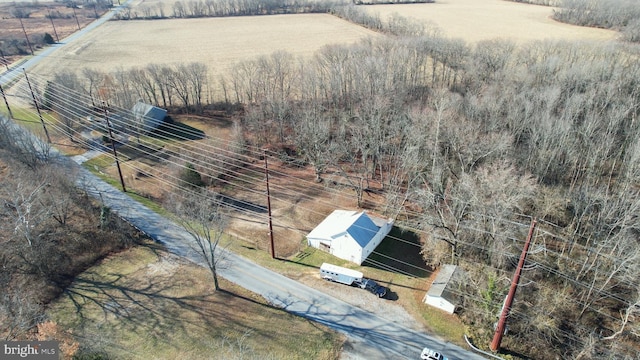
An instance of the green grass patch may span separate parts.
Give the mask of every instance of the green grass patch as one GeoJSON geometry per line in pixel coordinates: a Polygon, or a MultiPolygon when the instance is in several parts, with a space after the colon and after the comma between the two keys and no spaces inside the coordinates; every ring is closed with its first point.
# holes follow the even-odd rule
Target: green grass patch
{"type": "Polygon", "coordinates": [[[381,269],[393,269],[410,276],[424,278],[430,276],[430,270],[427,268],[420,252],[422,246],[418,235],[410,231],[404,231],[398,227],[394,226],[389,234],[380,244],[365,262],[365,266],[381,269]]]}
{"type": "Polygon", "coordinates": [[[102,155],[93,158],[83,163],[83,166],[91,172],[96,175],[100,175],[105,174],[102,172],[107,170],[106,169],[114,164],[114,160],[108,155],[102,155]]]}
{"type": "Polygon", "coordinates": [[[224,291],[213,292],[211,275],[206,269],[165,254],[152,247],[137,247],[111,257],[80,275],[62,296],[52,304],[48,312],[50,318],[64,328],[73,330],[73,335],[81,344],[83,354],[105,353],[116,359],[149,359],[153,358],[174,359],[221,359],[253,357],[268,359],[337,359],[344,339],[326,328],[267,305],[257,296],[223,280],[221,284],[224,291]]]}
{"type": "MultiPolygon", "coordinates": [[[[131,198],[140,203],[151,210],[162,216],[171,218],[172,215],[166,210],[152,199],[150,199],[147,197],[139,194],[134,191],[128,189],[126,193],[131,198]]],[[[119,187],[119,182],[118,185],[119,187]]]]}
{"type": "Polygon", "coordinates": [[[434,333],[461,346],[465,344],[464,340],[465,328],[464,324],[459,320],[457,316],[448,314],[438,309],[423,303],[420,310],[422,316],[425,322],[434,333]]]}

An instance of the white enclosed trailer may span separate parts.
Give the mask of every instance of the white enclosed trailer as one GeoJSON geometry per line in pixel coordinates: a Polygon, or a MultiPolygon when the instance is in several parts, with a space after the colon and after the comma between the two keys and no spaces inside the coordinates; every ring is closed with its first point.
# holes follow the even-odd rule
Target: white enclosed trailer
{"type": "Polygon", "coordinates": [[[349,285],[356,283],[362,282],[363,278],[363,273],[358,271],[334,265],[333,264],[323,263],[320,268],[320,276],[326,280],[333,281],[349,285]]]}

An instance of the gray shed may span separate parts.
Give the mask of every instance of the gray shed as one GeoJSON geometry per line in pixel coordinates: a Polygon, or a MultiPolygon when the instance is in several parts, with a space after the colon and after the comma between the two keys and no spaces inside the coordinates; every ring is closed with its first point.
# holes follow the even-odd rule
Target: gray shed
{"type": "Polygon", "coordinates": [[[457,290],[459,286],[462,275],[462,271],[456,265],[443,265],[439,271],[429,290],[425,296],[423,302],[452,314],[453,314],[456,308],[459,304],[459,300],[460,296],[457,290]]]}
{"type": "Polygon", "coordinates": [[[162,124],[167,114],[166,110],[143,102],[141,99],[133,106],[132,111],[135,124],[139,132],[145,134],[153,131],[162,124]]]}

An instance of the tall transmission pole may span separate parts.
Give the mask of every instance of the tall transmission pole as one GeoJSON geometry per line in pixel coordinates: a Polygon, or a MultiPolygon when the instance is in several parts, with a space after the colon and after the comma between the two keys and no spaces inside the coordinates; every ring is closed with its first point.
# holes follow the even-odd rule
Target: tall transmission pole
{"type": "Polygon", "coordinates": [[[497,351],[499,349],[506,325],[506,320],[511,308],[515,295],[525,261],[537,221],[534,217],[531,224],[527,238],[515,273],[506,299],[496,329],[493,339],[490,345],[490,349],[493,351],[497,351]]]}
{"type": "Polygon", "coordinates": [[[270,249],[271,255],[275,260],[275,254],[274,239],[272,221],[271,203],[270,198],[269,178],[268,173],[268,166],[267,159],[266,150],[263,150],[263,154],[265,166],[266,189],[267,197],[268,222],[269,229],[270,245],[270,249]]]}

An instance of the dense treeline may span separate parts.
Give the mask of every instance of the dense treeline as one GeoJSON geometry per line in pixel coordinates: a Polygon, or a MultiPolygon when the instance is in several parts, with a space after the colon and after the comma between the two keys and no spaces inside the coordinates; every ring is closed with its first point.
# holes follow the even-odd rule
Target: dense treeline
{"type": "Polygon", "coordinates": [[[428,32],[432,33],[437,31],[437,26],[430,24],[425,24],[424,22],[413,19],[403,17],[397,13],[391,14],[385,22],[377,13],[371,14],[363,10],[359,7],[351,5],[339,6],[332,7],[330,11],[333,15],[363,26],[372,30],[392,35],[416,36],[424,34],[428,32]]]}
{"type": "Polygon", "coordinates": [[[130,108],[140,99],[160,107],[189,112],[201,112],[204,105],[212,102],[211,96],[212,92],[207,66],[201,63],[195,63],[165,65],[151,64],[140,68],[120,69],[112,73],[105,73],[87,68],[83,69],[80,74],[73,72],[61,72],[54,74],[53,79],[43,91],[43,105],[59,114],[63,123],[70,126],[77,119],[70,119],[65,109],[69,108],[69,104],[78,101],[73,94],[64,92],[51,85],[56,84],[78,91],[93,99],[91,104],[84,104],[86,112],[76,109],[72,109],[71,113],[88,115],[92,114],[91,109],[96,106],[111,105],[126,108],[130,108]],[[103,103],[101,99],[109,99],[109,104],[103,103]]]}
{"type": "Polygon", "coordinates": [[[559,9],[554,11],[554,19],[571,24],[617,30],[621,32],[623,39],[633,42],[640,42],[640,3],[635,0],[603,0],[595,1],[573,0],[564,0],[559,9]]]}
{"type": "Polygon", "coordinates": [[[560,6],[564,0],[508,0],[511,1],[521,3],[525,3],[530,4],[548,6],[560,6]]]}
{"type": "Polygon", "coordinates": [[[0,168],[2,169],[0,187],[0,263],[2,269],[0,273],[0,338],[7,340],[16,340],[28,338],[36,325],[45,320],[44,307],[66,289],[76,275],[110,252],[132,245],[138,236],[137,231],[115,216],[110,216],[109,209],[96,203],[86,194],[77,188],[72,176],[73,169],[58,157],[51,154],[47,146],[6,118],[0,115],[0,168]]]}
{"type": "Polygon", "coordinates": [[[281,14],[312,13],[324,13],[329,12],[331,8],[347,4],[348,0],[329,0],[325,1],[305,0],[299,1],[277,0],[189,0],[172,2],[170,8],[172,13],[168,14],[164,4],[160,2],[153,6],[142,5],[135,9],[129,8],[117,15],[118,19],[124,20],[137,19],[152,19],[165,18],[170,16],[176,18],[217,17],[266,15],[281,14]]]}
{"type": "MultiPolygon", "coordinates": [[[[176,1],[171,4],[171,10],[169,14],[163,3],[158,3],[152,6],[142,5],[134,9],[129,8],[115,16],[122,20],[141,19],[158,19],[170,17],[179,18],[246,16],[284,14],[317,13],[327,13],[344,12],[343,8],[352,8],[356,5],[385,4],[414,3],[433,3],[435,0],[411,0],[397,1],[357,0],[353,1],[347,0],[325,0],[321,1],[311,0],[296,1],[278,0],[190,0],[186,1],[176,1]]],[[[359,11],[360,15],[364,15],[364,11],[359,11]]],[[[377,18],[379,16],[371,16],[377,18]]]]}

